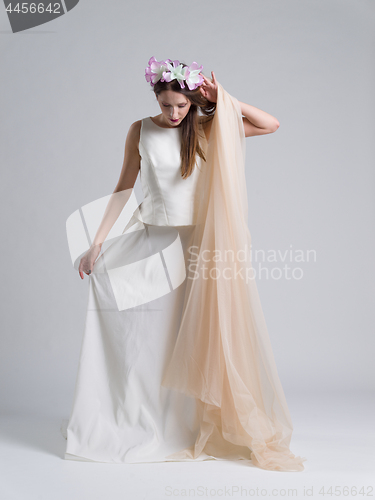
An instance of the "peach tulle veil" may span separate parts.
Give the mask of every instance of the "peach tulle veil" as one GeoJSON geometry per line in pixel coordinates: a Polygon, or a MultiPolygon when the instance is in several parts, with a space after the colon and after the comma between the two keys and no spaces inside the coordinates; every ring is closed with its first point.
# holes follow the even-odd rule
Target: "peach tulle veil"
{"type": "Polygon", "coordinates": [[[241,111],[238,101],[224,90],[219,83],[217,106],[206,151],[206,160],[200,186],[201,193],[196,226],[192,243],[195,258],[190,264],[194,279],[188,279],[180,327],[176,343],[162,382],[163,386],[177,390],[197,399],[200,417],[200,431],[194,446],[169,456],[176,459],[195,458],[202,452],[219,457],[250,460],[256,466],[267,470],[290,471],[303,471],[305,458],[295,456],[289,449],[293,427],[285,396],[279,378],[256,284],[253,278],[250,256],[251,238],[247,223],[247,198],[245,172],[245,139],[241,111]]]}

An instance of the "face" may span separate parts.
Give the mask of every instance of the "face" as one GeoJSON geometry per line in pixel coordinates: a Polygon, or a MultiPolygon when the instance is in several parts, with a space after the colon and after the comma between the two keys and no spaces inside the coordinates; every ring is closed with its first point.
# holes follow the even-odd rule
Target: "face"
{"type": "Polygon", "coordinates": [[[160,93],[157,97],[158,102],[162,113],[162,120],[166,125],[174,127],[179,125],[185,117],[190,109],[191,103],[189,99],[181,93],[170,90],[165,90],[160,93]]]}

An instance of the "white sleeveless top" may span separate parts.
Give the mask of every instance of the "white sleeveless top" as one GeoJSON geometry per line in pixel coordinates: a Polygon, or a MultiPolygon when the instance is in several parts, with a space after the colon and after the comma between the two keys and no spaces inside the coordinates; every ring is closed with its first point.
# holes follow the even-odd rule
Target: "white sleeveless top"
{"type": "MultiPolygon", "coordinates": [[[[197,198],[197,185],[204,163],[197,154],[197,162],[191,175],[184,180],[181,175],[181,160],[180,156],[181,140],[181,128],[163,128],[155,124],[150,117],[142,119],[139,146],[139,152],[141,157],[140,178],[144,197],[143,201],[136,210],[133,215],[143,222],[154,225],[178,226],[183,225],[192,225],[196,224],[198,207],[197,198]]],[[[201,146],[205,152],[207,143],[202,127],[199,131],[202,135],[201,146]]]]}

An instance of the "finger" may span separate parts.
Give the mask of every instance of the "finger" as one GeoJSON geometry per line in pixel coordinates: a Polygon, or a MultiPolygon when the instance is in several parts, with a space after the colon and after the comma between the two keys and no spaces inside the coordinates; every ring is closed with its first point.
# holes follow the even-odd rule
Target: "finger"
{"type": "Polygon", "coordinates": [[[217,83],[217,81],[214,73],[212,70],[211,75],[212,73],[212,79],[215,86],[217,83]]]}

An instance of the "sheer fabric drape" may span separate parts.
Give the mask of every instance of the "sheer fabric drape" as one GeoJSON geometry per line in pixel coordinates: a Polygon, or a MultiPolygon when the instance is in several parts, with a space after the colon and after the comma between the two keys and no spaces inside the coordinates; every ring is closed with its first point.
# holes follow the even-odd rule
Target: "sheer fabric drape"
{"type": "Polygon", "coordinates": [[[279,378],[256,284],[253,278],[250,254],[251,238],[247,223],[247,198],[245,172],[245,142],[241,111],[238,101],[227,93],[219,83],[217,106],[206,152],[206,160],[200,186],[201,192],[197,224],[194,233],[182,318],[176,343],[162,382],[163,386],[175,389],[198,399],[200,416],[200,431],[194,446],[169,457],[178,459],[195,458],[204,450],[209,455],[238,459],[250,459],[254,465],[267,470],[290,471],[303,471],[305,458],[295,456],[289,449],[293,427],[285,396],[279,378]]]}

